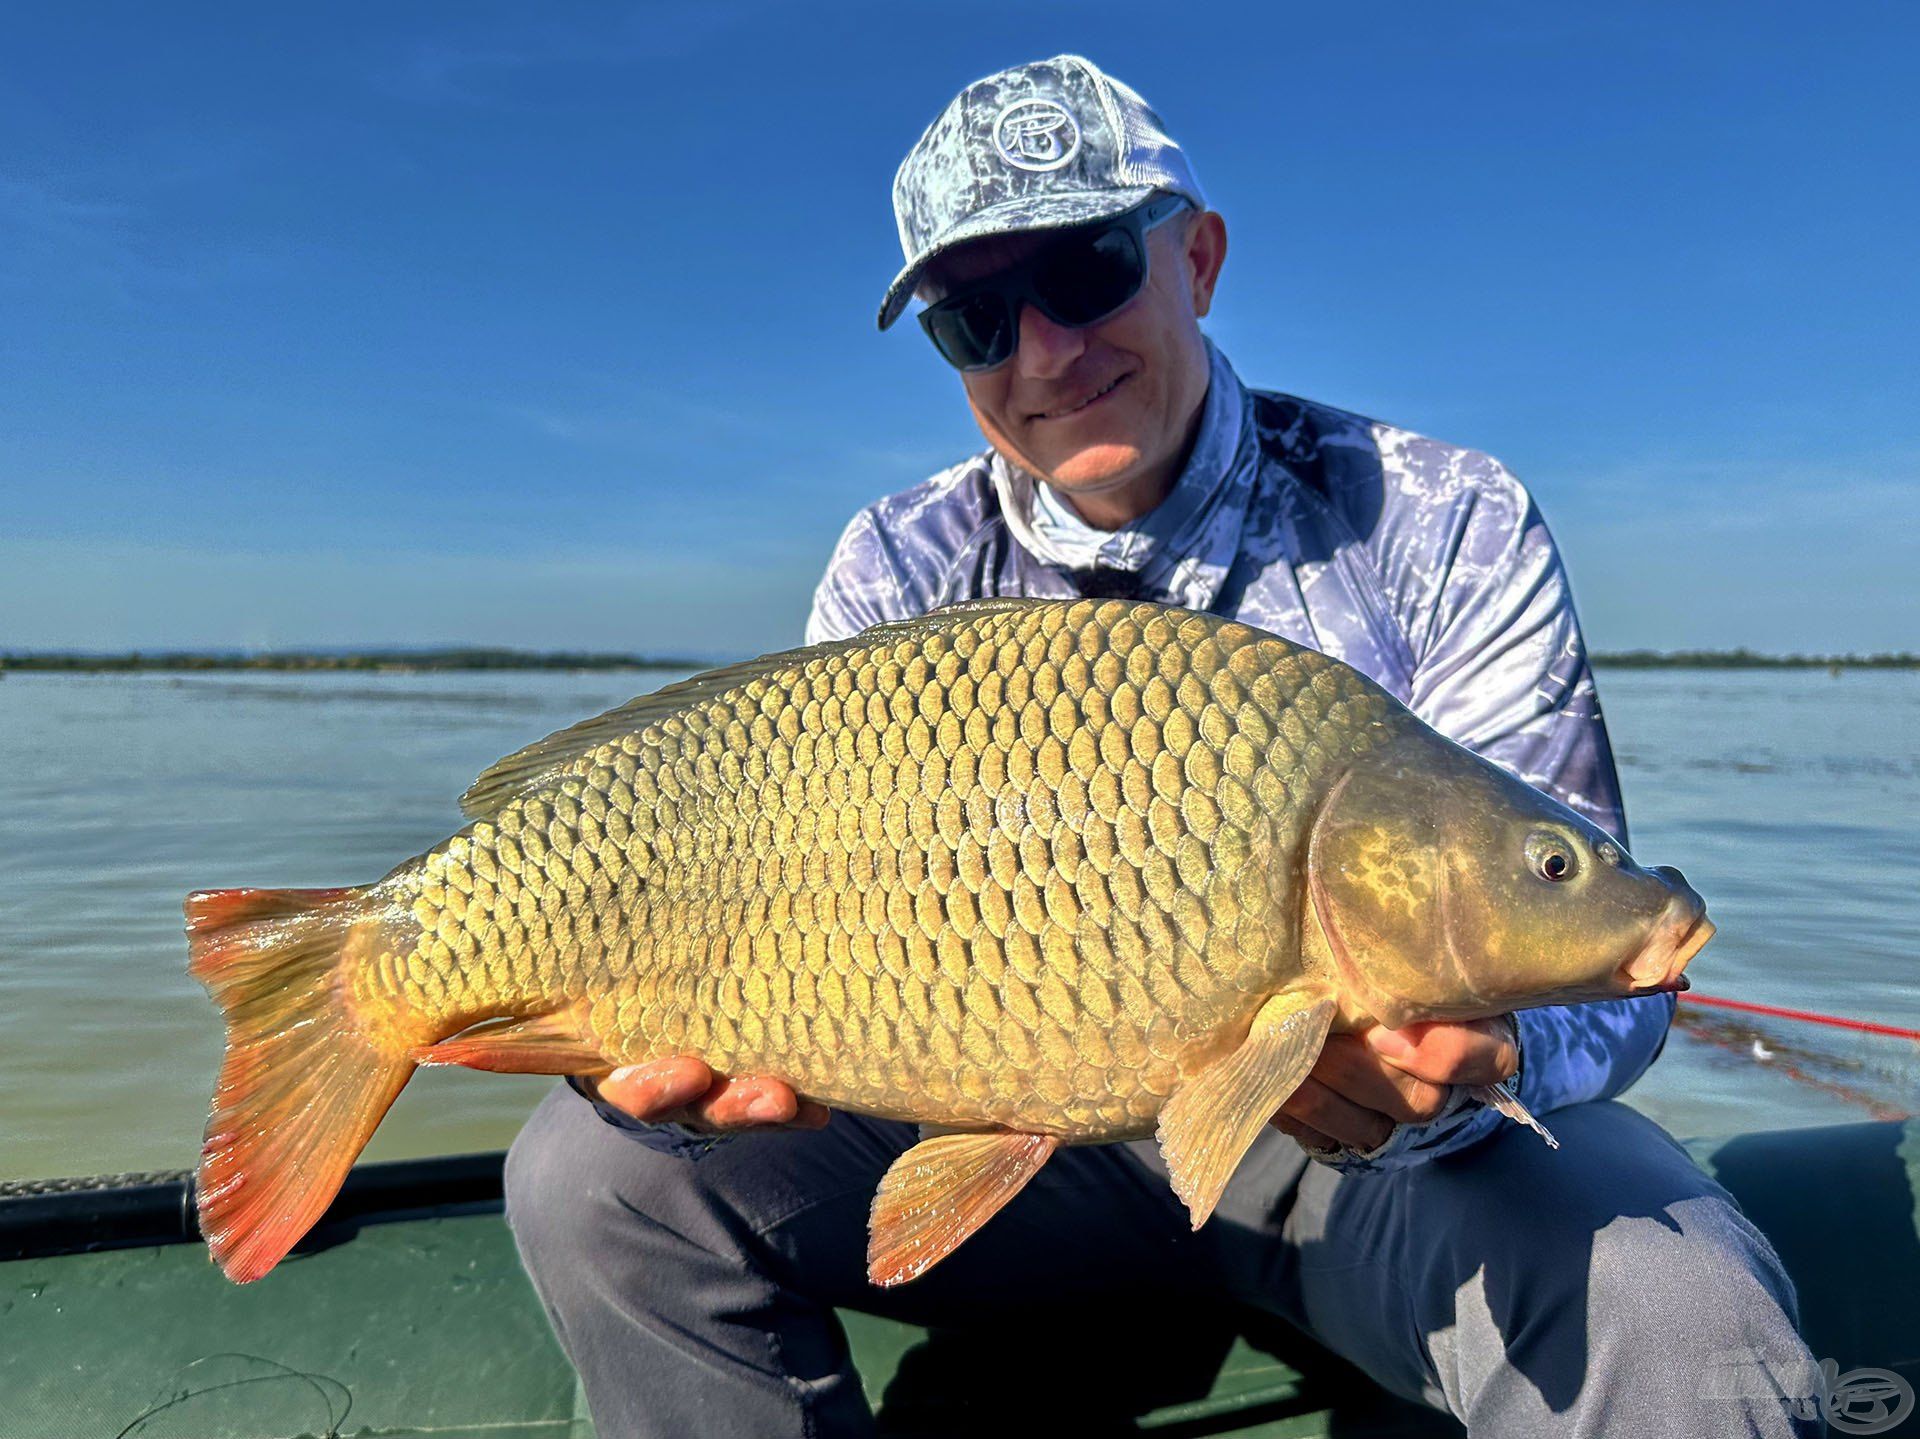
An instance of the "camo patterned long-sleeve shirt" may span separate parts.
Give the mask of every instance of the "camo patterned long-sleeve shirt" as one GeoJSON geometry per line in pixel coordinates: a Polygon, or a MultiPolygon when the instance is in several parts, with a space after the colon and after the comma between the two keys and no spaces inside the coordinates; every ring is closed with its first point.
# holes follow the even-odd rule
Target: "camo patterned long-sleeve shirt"
{"type": "MultiPolygon", "coordinates": [[[[1565,573],[1547,526],[1523,486],[1492,457],[1285,394],[1248,390],[1210,341],[1211,377],[1198,439],[1168,499],[1137,523],[1116,533],[1091,529],[1047,490],[990,449],[859,512],[846,529],[820,582],[806,633],[809,643],[842,638],[871,625],[981,596],[1126,595],[1216,612],[1316,648],[1366,672],[1435,728],[1558,798],[1622,840],[1627,836],[1617,776],[1565,573]]],[[[1651,1064],[1664,1043],[1675,1000],[1668,996],[1529,1009],[1517,1015],[1523,1070],[1513,1086],[1534,1113],[1621,1093],[1651,1064]]],[[[1466,1147],[1506,1121],[1459,1088],[1438,1120],[1400,1127],[1371,1152],[1343,1151],[1328,1161],[1356,1173],[1401,1167],[1466,1147]]],[[[654,1142],[680,1147],[685,1140],[654,1132],[654,1142]]]]}

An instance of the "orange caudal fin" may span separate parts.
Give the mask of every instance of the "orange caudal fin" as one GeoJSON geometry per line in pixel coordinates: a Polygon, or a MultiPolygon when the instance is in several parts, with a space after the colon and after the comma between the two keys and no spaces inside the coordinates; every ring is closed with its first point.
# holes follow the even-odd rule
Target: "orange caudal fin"
{"type": "Polygon", "coordinates": [[[236,1282],[250,1282],[267,1273],[320,1218],[351,1166],[415,1067],[404,1042],[376,1039],[357,1024],[344,999],[343,971],[412,938],[391,932],[413,921],[367,905],[361,890],[241,890],[196,892],[185,903],[191,973],[203,983],[226,1018],[226,1044],[198,1172],[197,1199],[201,1231],[221,1269],[236,1282]]]}

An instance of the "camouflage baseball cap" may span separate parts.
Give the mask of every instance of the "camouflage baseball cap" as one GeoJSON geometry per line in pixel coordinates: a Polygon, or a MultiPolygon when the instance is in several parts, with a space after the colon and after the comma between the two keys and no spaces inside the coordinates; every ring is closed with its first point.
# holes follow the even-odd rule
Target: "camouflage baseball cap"
{"type": "Polygon", "coordinates": [[[1105,219],[1132,209],[1158,191],[1177,193],[1204,209],[1204,200],[1184,154],[1140,96],[1081,56],[1063,55],[998,72],[966,87],[923,134],[900,166],[893,184],[893,203],[906,265],[888,288],[877,318],[882,331],[899,319],[929,263],[952,246],[986,236],[1052,229],[1105,219]]]}

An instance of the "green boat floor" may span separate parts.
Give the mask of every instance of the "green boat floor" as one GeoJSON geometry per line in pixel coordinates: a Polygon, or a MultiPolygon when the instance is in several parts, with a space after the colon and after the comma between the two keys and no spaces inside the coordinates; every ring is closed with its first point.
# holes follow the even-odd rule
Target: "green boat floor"
{"type": "Polygon", "coordinates": [[[520,1270],[501,1216],[483,1215],[367,1225],[328,1248],[290,1258],[270,1277],[246,1288],[229,1284],[195,1243],[23,1260],[0,1266],[0,1394],[0,1434],[7,1439],[134,1439],[214,1439],[369,1433],[383,1435],[490,1435],[493,1439],[588,1436],[589,1426],[575,1423],[576,1383],[520,1270]]]}
{"type": "MultiPolygon", "coordinates": [[[[295,1436],[473,1436],[477,1439],[591,1439],[578,1386],[521,1271],[498,1209],[329,1228],[259,1284],[238,1288],[221,1277],[194,1243],[0,1262],[0,1439],[291,1439],[295,1436]]],[[[863,1382],[888,1435],[1011,1433],[1315,1436],[1374,1438],[1462,1433],[1449,1417],[1400,1403],[1284,1325],[1223,1314],[1045,1315],[1009,1285],[1034,1338],[1008,1326],[986,1334],[931,1332],[854,1313],[842,1316],[863,1382]],[[1053,1380],[1035,1406],[1035,1372],[1053,1380]]],[[[1920,1122],[1751,1135],[1694,1150],[1775,1244],[1799,1288],[1803,1328],[1817,1358],[1889,1369],[1920,1383],[1920,1122]]]]}
{"type": "MultiPolygon", "coordinates": [[[[0,1263],[0,1439],[292,1439],[296,1436],[473,1436],[488,1439],[592,1439],[576,1381],[520,1268],[502,1216],[480,1214],[370,1224],[331,1236],[332,1244],[292,1257],[261,1282],[240,1288],[222,1278],[196,1243],[116,1250],[0,1263]]],[[[1282,1325],[1273,1328],[1293,1363],[1224,1326],[1208,1335],[1186,1315],[1113,1321],[1118,1339],[1088,1333],[1080,1345],[1033,1351],[1034,1362],[1070,1378],[1047,1409],[1032,1407],[1025,1373],[983,1383],[1003,1367],[1018,1336],[931,1332],[858,1313],[842,1315],[866,1389],[889,1435],[975,1434],[1007,1423],[1006,1409],[1020,1393],[1021,1433],[1040,1427],[1074,1435],[1145,1431],[1177,1435],[1298,1436],[1459,1434],[1450,1419],[1398,1403],[1282,1325]],[[1122,1373],[1154,1376],[1146,1398],[1117,1382],[1122,1373]],[[1176,1354],[1156,1337],[1172,1329],[1189,1336],[1176,1354]]]]}

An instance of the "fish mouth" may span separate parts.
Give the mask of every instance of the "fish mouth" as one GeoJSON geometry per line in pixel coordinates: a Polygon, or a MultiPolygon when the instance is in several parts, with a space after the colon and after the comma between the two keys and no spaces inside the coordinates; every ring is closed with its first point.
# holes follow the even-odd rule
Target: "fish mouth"
{"type": "Polygon", "coordinates": [[[1682,971],[1717,931],[1714,922],[1707,918],[1697,898],[1676,894],[1663,913],[1653,933],[1640,953],[1620,966],[1615,975],[1619,992],[1631,997],[1667,992],[1684,992],[1692,986],[1682,971]]]}

